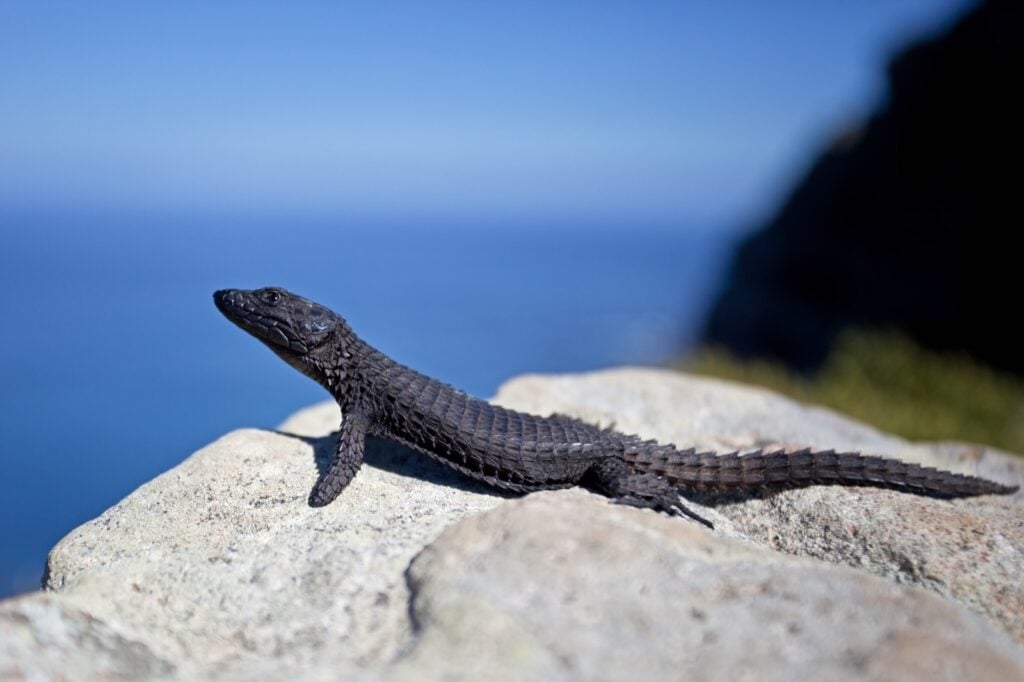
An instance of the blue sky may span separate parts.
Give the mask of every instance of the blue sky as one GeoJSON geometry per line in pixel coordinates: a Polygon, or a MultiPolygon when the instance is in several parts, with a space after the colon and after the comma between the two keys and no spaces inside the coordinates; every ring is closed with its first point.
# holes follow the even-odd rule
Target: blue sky
{"type": "Polygon", "coordinates": [[[892,0],[885,2],[566,2],[84,3],[2,2],[0,11],[0,206],[71,208],[389,215],[402,217],[511,216],[729,223],[769,209],[815,148],[878,101],[885,59],[910,36],[943,25],[967,6],[960,0],[892,0]]]}

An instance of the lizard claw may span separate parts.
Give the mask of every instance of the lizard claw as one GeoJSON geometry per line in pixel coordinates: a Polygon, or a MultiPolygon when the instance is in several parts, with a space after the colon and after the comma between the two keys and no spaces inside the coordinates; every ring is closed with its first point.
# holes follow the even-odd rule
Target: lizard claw
{"type": "Polygon", "coordinates": [[[689,518],[713,530],[714,526],[712,522],[689,509],[677,499],[672,501],[665,501],[657,498],[634,495],[623,495],[612,499],[611,503],[642,508],[647,508],[674,516],[689,518]]]}
{"type": "Polygon", "coordinates": [[[681,503],[676,503],[669,512],[674,515],[687,517],[703,525],[712,530],[714,529],[713,523],[709,520],[701,516],[681,503]]]}

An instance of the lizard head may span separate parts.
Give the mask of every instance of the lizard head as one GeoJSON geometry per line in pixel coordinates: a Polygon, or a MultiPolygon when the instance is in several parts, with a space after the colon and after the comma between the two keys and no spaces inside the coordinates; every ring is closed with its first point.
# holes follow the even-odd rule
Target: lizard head
{"type": "Polygon", "coordinates": [[[270,287],[254,290],[225,289],[214,292],[214,304],[229,320],[262,342],[293,367],[318,381],[323,381],[322,370],[333,347],[329,340],[349,329],[343,319],[328,308],[277,287],[270,287]]]}

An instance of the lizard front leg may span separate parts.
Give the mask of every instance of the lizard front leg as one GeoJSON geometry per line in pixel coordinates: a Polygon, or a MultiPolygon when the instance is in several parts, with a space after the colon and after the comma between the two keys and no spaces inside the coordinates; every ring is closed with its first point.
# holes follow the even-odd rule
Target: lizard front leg
{"type": "Polygon", "coordinates": [[[344,411],[338,437],[335,455],[328,468],[318,479],[309,497],[309,506],[320,507],[328,504],[336,498],[355,476],[363,461],[366,436],[371,420],[360,410],[344,411]]]}
{"type": "Polygon", "coordinates": [[[580,481],[580,485],[595,492],[599,492],[612,498],[615,503],[644,508],[649,508],[675,515],[684,515],[712,529],[712,523],[686,507],[680,500],[679,491],[666,480],[653,474],[636,472],[624,461],[615,457],[608,457],[599,460],[589,467],[580,481]]]}

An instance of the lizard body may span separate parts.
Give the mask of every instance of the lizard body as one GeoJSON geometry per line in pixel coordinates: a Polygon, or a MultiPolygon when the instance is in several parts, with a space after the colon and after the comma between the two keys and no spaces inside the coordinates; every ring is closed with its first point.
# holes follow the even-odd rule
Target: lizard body
{"type": "Polygon", "coordinates": [[[399,364],[358,338],[344,319],[325,307],[276,287],[256,290],[220,290],[214,294],[215,305],[228,319],[258,339],[297,370],[321,384],[337,401],[343,413],[335,457],[315,485],[308,500],[312,506],[325,506],[339,495],[361,467],[366,436],[373,435],[395,440],[445,463],[471,477],[508,491],[525,492],[582,486],[622,503],[688,516],[706,525],[712,525],[681,503],[680,491],[720,492],[797,487],[820,484],[863,485],[888,488],[935,497],[957,497],[1013,493],[1018,487],[886,458],[834,452],[785,451],[718,454],[688,450],[599,427],[562,415],[536,416],[490,404],[399,364]]]}

